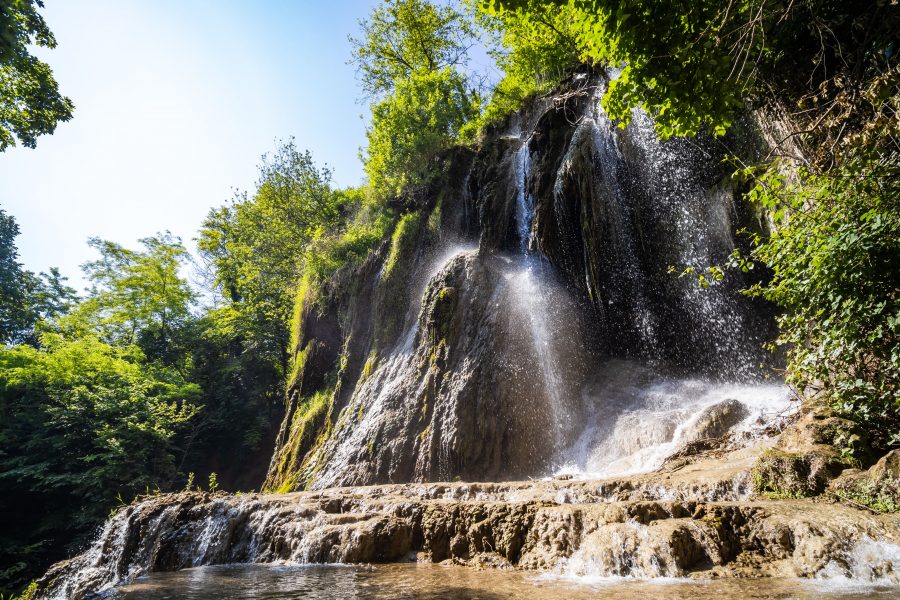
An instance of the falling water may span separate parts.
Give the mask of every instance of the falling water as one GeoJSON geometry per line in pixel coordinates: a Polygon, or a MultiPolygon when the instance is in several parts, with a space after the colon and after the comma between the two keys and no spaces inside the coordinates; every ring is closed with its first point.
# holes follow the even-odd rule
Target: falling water
{"type": "Polygon", "coordinates": [[[571,428],[571,406],[566,397],[565,372],[559,361],[559,347],[566,340],[557,339],[558,323],[568,316],[558,313],[563,304],[551,305],[555,297],[566,293],[552,284],[543,270],[550,267],[543,262],[539,252],[531,250],[532,227],[534,216],[535,202],[528,189],[531,166],[529,143],[527,139],[522,142],[515,159],[517,200],[515,215],[519,244],[519,255],[515,260],[516,267],[507,274],[512,300],[513,310],[517,310],[526,322],[531,345],[538,361],[551,414],[551,425],[556,445],[564,443],[566,434],[571,428]]]}

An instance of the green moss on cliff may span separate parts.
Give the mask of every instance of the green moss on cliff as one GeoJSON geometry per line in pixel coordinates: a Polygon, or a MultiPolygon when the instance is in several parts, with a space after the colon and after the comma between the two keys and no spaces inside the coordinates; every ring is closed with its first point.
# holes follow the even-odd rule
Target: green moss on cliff
{"type": "Polygon", "coordinates": [[[412,212],[404,215],[398,223],[392,235],[390,252],[385,264],[384,276],[388,280],[392,275],[397,267],[406,261],[415,248],[415,243],[418,237],[422,219],[421,213],[417,212],[412,212]]]}
{"type": "Polygon", "coordinates": [[[401,218],[392,234],[390,251],[386,260],[379,288],[378,320],[375,325],[375,348],[384,348],[391,344],[398,336],[406,314],[403,309],[406,305],[406,294],[416,258],[418,244],[421,236],[424,220],[420,212],[410,212],[401,218]]]}
{"type": "Polygon", "coordinates": [[[303,462],[306,456],[324,434],[326,438],[331,428],[331,412],[334,394],[333,386],[325,388],[302,400],[292,418],[289,434],[284,446],[280,450],[280,454],[275,467],[275,472],[270,474],[269,491],[280,493],[294,491],[298,484],[303,462]]]}

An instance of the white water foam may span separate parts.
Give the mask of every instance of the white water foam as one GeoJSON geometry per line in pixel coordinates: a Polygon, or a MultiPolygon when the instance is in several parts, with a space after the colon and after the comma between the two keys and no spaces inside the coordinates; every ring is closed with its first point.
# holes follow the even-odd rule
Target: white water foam
{"type": "Polygon", "coordinates": [[[747,384],[710,382],[702,379],[667,377],[637,363],[611,360],[601,371],[593,383],[583,391],[584,413],[590,416],[583,432],[576,441],[563,455],[556,473],[585,479],[629,475],[653,471],[661,467],[666,459],[689,442],[704,437],[702,423],[715,409],[729,411],[731,422],[727,432],[733,444],[740,445],[759,439],[766,429],[795,409],[790,390],[782,384],[747,384]]]}
{"type": "Polygon", "coordinates": [[[900,546],[885,540],[875,540],[866,534],[850,546],[846,552],[831,560],[817,574],[811,585],[832,590],[836,585],[842,588],[853,589],[861,586],[882,585],[900,586],[900,546]]]}

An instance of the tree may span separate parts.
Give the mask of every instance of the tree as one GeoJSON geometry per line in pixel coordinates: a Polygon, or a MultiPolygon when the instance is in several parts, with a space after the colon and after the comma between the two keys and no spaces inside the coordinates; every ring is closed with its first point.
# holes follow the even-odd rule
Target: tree
{"type": "Polygon", "coordinates": [[[488,53],[504,75],[493,89],[484,113],[474,127],[479,127],[498,120],[520,107],[528,96],[547,91],[562,80],[580,60],[581,51],[577,42],[577,31],[575,27],[575,9],[569,4],[537,3],[530,7],[528,18],[524,18],[517,12],[506,10],[478,10],[478,0],[467,0],[474,19],[481,29],[488,53]]]}
{"type": "Polygon", "coordinates": [[[45,334],[40,349],[24,345],[0,350],[0,546],[0,588],[21,586],[50,562],[62,558],[90,536],[119,498],[128,499],[152,486],[165,487],[175,474],[174,435],[197,413],[197,387],[168,372],[142,364],[141,352],[135,347],[115,348],[91,337],[68,341],[57,334],[45,334]]]}
{"type": "Polygon", "coordinates": [[[468,63],[468,52],[476,38],[472,23],[460,12],[451,6],[440,6],[424,0],[384,0],[383,4],[375,8],[368,19],[360,21],[361,38],[349,37],[353,48],[352,63],[356,65],[363,90],[368,96],[377,98],[391,94],[399,82],[421,73],[436,73],[448,68],[461,69],[468,63]]]}
{"type": "Polygon", "coordinates": [[[66,278],[62,277],[56,268],[51,268],[49,274],[41,273],[37,275],[24,269],[18,261],[18,250],[15,244],[15,239],[20,232],[14,218],[0,209],[0,344],[11,344],[26,343],[38,345],[38,335],[35,328],[43,320],[53,318],[68,311],[76,299],[75,291],[65,284],[66,278]]]}
{"type": "Polygon", "coordinates": [[[83,270],[92,283],[92,288],[86,301],[78,308],[75,320],[68,321],[70,326],[81,320],[81,326],[95,327],[102,339],[110,343],[124,346],[136,343],[142,334],[158,336],[158,343],[165,347],[171,342],[173,330],[188,317],[194,295],[186,280],[178,273],[188,256],[180,240],[167,232],[139,240],[144,247],[144,252],[129,250],[113,242],[91,237],[88,244],[101,253],[101,259],[84,264],[83,270]]]}
{"type": "Polygon", "coordinates": [[[71,120],[74,105],[70,99],[61,95],[50,67],[29,53],[29,46],[56,48],[55,37],[38,11],[43,5],[42,0],[0,0],[0,153],[18,141],[27,147],[35,148],[37,136],[53,133],[58,122],[71,120]]]}
{"type": "Polygon", "coordinates": [[[19,234],[19,228],[14,218],[0,209],[0,343],[7,343],[15,339],[23,327],[24,316],[22,308],[25,300],[24,279],[24,272],[21,265],[18,261],[18,250],[15,244],[15,239],[19,234]]]}
{"type": "Polygon", "coordinates": [[[785,103],[789,109],[799,108],[796,117],[812,129],[833,131],[833,139],[821,145],[833,151],[840,139],[866,120],[897,135],[897,86],[900,81],[895,50],[900,14],[894,2],[874,2],[803,0],[785,2],[702,0],[688,5],[663,1],[563,0],[484,0],[481,5],[486,12],[537,30],[548,27],[545,16],[548,3],[569,14],[582,61],[622,68],[602,100],[609,115],[627,124],[631,109],[641,106],[656,116],[657,131],[663,136],[695,134],[702,126],[723,134],[747,98],[776,99],[785,103]]]}
{"type": "Polygon", "coordinates": [[[398,196],[405,189],[423,184],[434,174],[435,166],[433,160],[441,151],[449,147],[456,141],[459,131],[467,122],[479,113],[479,98],[467,91],[465,79],[452,69],[446,68],[441,71],[416,73],[397,83],[393,94],[373,106],[371,127],[367,131],[368,146],[365,153],[365,169],[372,189],[378,197],[398,196]]]}
{"type": "MultiPolygon", "coordinates": [[[[204,460],[240,455],[243,466],[252,465],[261,478],[269,457],[264,455],[280,421],[288,359],[289,327],[295,291],[309,263],[309,250],[320,240],[338,235],[347,218],[359,206],[360,196],[332,189],[330,168],[317,166],[310,152],[298,149],[292,140],[279,143],[274,153],[262,156],[255,193],[238,193],[230,204],[210,211],[197,239],[201,258],[210,268],[217,305],[190,325],[190,379],[202,385],[205,411],[195,422],[184,444],[191,449],[186,465],[200,471],[204,460]],[[241,423],[240,431],[235,431],[235,423],[241,423]]],[[[245,486],[248,479],[237,479],[253,469],[247,468],[224,481],[241,481],[245,486]]],[[[328,256],[328,252],[316,252],[316,260],[328,256]]]]}
{"type": "Polygon", "coordinates": [[[373,99],[371,126],[367,132],[368,146],[363,155],[367,175],[376,197],[383,199],[398,195],[408,186],[421,184],[426,180],[436,154],[456,141],[461,128],[480,112],[480,96],[471,88],[463,70],[468,62],[468,51],[476,39],[474,23],[454,7],[437,5],[425,0],[387,0],[373,10],[369,18],[360,22],[361,38],[350,38],[354,48],[353,58],[364,93],[373,99]]]}
{"type": "MultiPolygon", "coordinates": [[[[211,211],[201,228],[198,244],[202,258],[214,267],[216,290],[260,326],[259,332],[267,330],[266,323],[285,328],[290,315],[293,291],[300,277],[306,248],[311,241],[337,227],[348,211],[347,197],[331,188],[331,170],[327,167],[318,167],[309,151],[299,152],[293,140],[279,144],[274,154],[263,155],[255,195],[238,194],[230,205],[211,211]]],[[[286,332],[278,338],[286,344],[286,332]]]]}

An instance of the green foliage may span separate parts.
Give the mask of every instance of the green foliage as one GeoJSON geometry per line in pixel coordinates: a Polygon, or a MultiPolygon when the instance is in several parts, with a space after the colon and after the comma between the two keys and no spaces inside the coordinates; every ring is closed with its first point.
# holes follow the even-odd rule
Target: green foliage
{"type": "Polygon", "coordinates": [[[113,242],[91,237],[88,244],[100,253],[101,259],[84,264],[83,270],[92,284],[89,296],[70,317],[61,320],[59,327],[77,334],[79,329],[87,326],[97,331],[103,340],[113,344],[126,345],[138,343],[140,337],[148,338],[152,335],[160,353],[164,353],[172,342],[173,331],[188,318],[194,295],[188,284],[178,273],[188,254],[179,239],[167,233],[139,240],[144,247],[144,252],[130,250],[113,242]]]}
{"type": "Polygon", "coordinates": [[[174,437],[197,412],[199,389],[172,371],[143,363],[143,354],[134,346],[117,348],[90,337],[72,341],[48,332],[41,338],[41,349],[23,345],[0,350],[0,496],[3,506],[0,518],[0,563],[18,565],[15,573],[6,573],[0,586],[21,585],[50,558],[60,559],[70,543],[82,540],[106,515],[119,493],[131,497],[153,483],[170,481],[175,475],[174,437]]]}
{"type": "MultiPolygon", "coordinates": [[[[664,1],[560,0],[549,2],[534,0],[483,0],[482,10],[526,30],[560,29],[546,17],[554,11],[567,16],[567,31],[573,31],[582,61],[622,69],[602,100],[609,115],[627,124],[633,108],[642,107],[654,114],[659,135],[692,135],[704,126],[722,135],[748,96],[780,94],[792,104],[806,94],[811,123],[829,113],[842,115],[840,121],[853,122],[860,117],[843,108],[836,109],[843,94],[857,98],[861,83],[890,69],[897,27],[899,13],[885,2],[857,2],[850,0],[823,3],[817,0],[759,3],[748,0],[729,2],[705,0],[686,5],[664,1]]],[[[874,114],[884,113],[884,102],[874,108],[874,114]]]]}
{"type": "Polygon", "coordinates": [[[474,20],[480,28],[489,54],[504,75],[493,88],[490,99],[479,118],[471,122],[463,132],[466,139],[471,139],[486,125],[496,122],[519,108],[528,97],[548,91],[562,80],[579,61],[580,53],[574,27],[576,12],[570,5],[560,6],[549,3],[534,3],[525,19],[520,12],[501,10],[479,10],[476,0],[468,0],[474,20]]]}
{"type": "Polygon", "coordinates": [[[256,311],[262,318],[286,321],[289,316],[291,292],[301,270],[305,247],[314,239],[331,230],[340,223],[344,214],[355,199],[331,189],[331,169],[317,167],[309,151],[299,152],[292,140],[279,144],[274,154],[263,156],[256,191],[252,198],[239,193],[230,205],[211,211],[201,229],[198,244],[201,254],[213,268],[215,274],[213,283],[226,299],[256,311]]]}
{"type": "Polygon", "coordinates": [[[426,183],[435,170],[434,160],[440,152],[456,142],[460,129],[480,111],[480,96],[471,88],[463,71],[468,61],[468,51],[475,41],[475,25],[453,6],[444,6],[424,0],[386,0],[371,12],[369,18],[360,22],[361,38],[350,38],[354,48],[353,58],[364,93],[373,100],[371,125],[367,132],[368,144],[363,157],[371,191],[378,200],[398,197],[403,191],[426,183]]]}
{"type": "Polygon", "coordinates": [[[51,269],[49,274],[42,273],[37,275],[23,269],[18,260],[18,251],[14,240],[19,234],[19,228],[14,218],[0,209],[0,344],[30,343],[35,346],[38,342],[35,328],[40,321],[66,313],[76,299],[75,291],[65,284],[65,278],[61,276],[57,269],[51,269]]]}
{"type": "Polygon", "coordinates": [[[361,263],[390,230],[395,220],[393,211],[382,204],[362,198],[362,190],[348,190],[341,192],[359,198],[352,203],[353,212],[344,225],[331,232],[322,232],[305,248],[303,256],[303,273],[314,283],[322,282],[340,268],[361,263]]]}
{"type": "Polygon", "coordinates": [[[234,334],[245,349],[254,351],[283,375],[286,368],[290,320],[296,283],[301,279],[308,247],[314,241],[330,235],[355,208],[359,201],[358,195],[334,191],[331,187],[331,170],[316,166],[310,152],[300,152],[291,140],[280,144],[275,153],[263,157],[255,194],[251,197],[240,193],[230,205],[211,211],[201,228],[198,244],[201,256],[212,271],[212,286],[226,301],[226,307],[210,313],[212,319],[221,319],[221,328],[234,334]]]}
{"type": "Polygon", "coordinates": [[[373,9],[368,19],[360,22],[361,38],[349,37],[354,50],[351,61],[355,66],[364,92],[371,97],[382,97],[393,93],[398,83],[419,74],[432,73],[464,67],[468,61],[468,50],[475,42],[475,33],[472,23],[451,5],[438,5],[425,0],[386,0],[373,9]]]}
{"type": "Polygon", "coordinates": [[[5,343],[17,337],[22,328],[24,319],[21,308],[25,299],[23,280],[24,276],[21,264],[17,262],[18,252],[14,239],[19,235],[19,228],[13,217],[0,210],[0,342],[5,343]]]}
{"type": "Polygon", "coordinates": [[[173,373],[138,364],[142,357],[136,348],[115,348],[94,339],[70,341],[48,334],[41,350],[21,345],[0,353],[0,393],[5,420],[0,478],[30,479],[33,489],[44,491],[64,487],[83,497],[106,498],[123,484],[134,490],[172,476],[172,457],[167,445],[180,425],[188,421],[199,410],[195,403],[199,390],[173,373]],[[29,415],[40,427],[22,427],[22,415],[29,415]]]}
{"type": "Polygon", "coordinates": [[[219,488],[218,477],[215,472],[211,472],[208,479],[208,488],[211,493],[215,493],[219,488]]]}
{"type": "Polygon", "coordinates": [[[52,134],[58,122],[70,120],[74,106],[71,100],[60,95],[57,83],[49,66],[31,54],[29,50],[35,46],[51,49],[56,47],[56,41],[45,21],[37,10],[44,7],[42,0],[1,0],[0,5],[0,153],[16,143],[16,139],[25,146],[33,148],[39,135],[52,134]]]}
{"type": "Polygon", "coordinates": [[[863,505],[877,512],[886,513],[900,513],[900,479],[894,478],[888,478],[877,481],[869,478],[862,478],[853,480],[833,491],[834,495],[843,500],[849,500],[850,502],[863,505]]]}
{"type": "Polygon", "coordinates": [[[857,170],[852,165],[828,175],[818,175],[802,170],[792,179],[775,169],[767,170],[749,196],[767,208],[775,222],[775,230],[767,241],[758,239],[752,257],[765,263],[774,272],[770,283],[756,286],[749,291],[772,301],[787,311],[780,318],[780,336],[777,343],[787,346],[789,358],[787,377],[789,385],[824,396],[839,413],[865,426],[874,447],[882,449],[900,444],[900,298],[897,293],[900,262],[900,190],[895,165],[866,163],[857,170]]]}
{"type": "MultiPolygon", "coordinates": [[[[36,595],[38,590],[36,581],[32,581],[18,594],[8,596],[9,600],[32,600],[36,595]]],[[[1,593],[0,594],[0,600],[4,600],[8,597],[1,593]]],[[[0,574],[0,578],[4,578],[2,574],[0,574]]]]}
{"type": "Polygon", "coordinates": [[[365,155],[365,170],[374,194],[378,197],[388,198],[398,196],[405,189],[423,185],[433,176],[436,166],[434,160],[440,153],[456,142],[460,129],[479,112],[479,97],[467,91],[465,79],[453,69],[447,68],[438,71],[415,72],[406,79],[397,82],[393,94],[373,106],[371,127],[367,131],[368,145],[365,155]]]}

